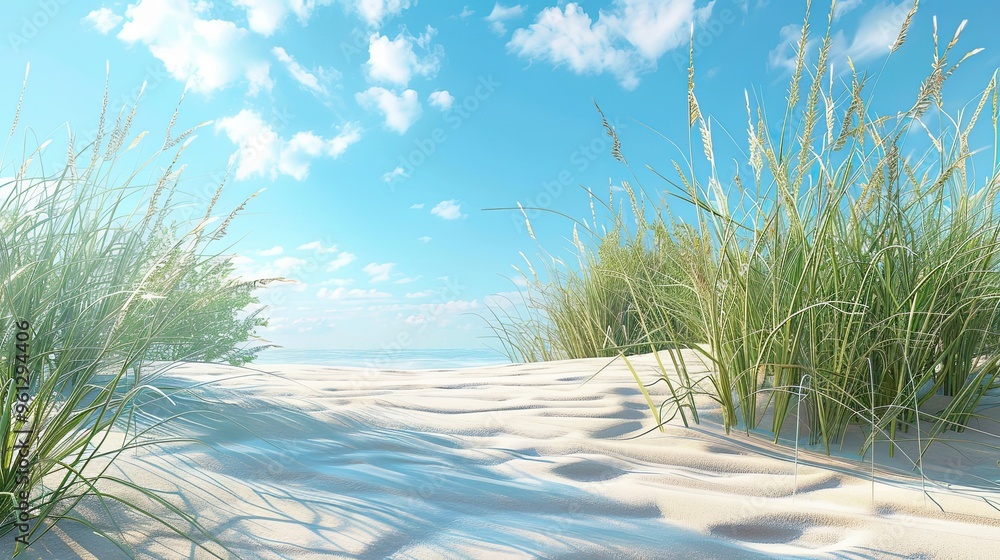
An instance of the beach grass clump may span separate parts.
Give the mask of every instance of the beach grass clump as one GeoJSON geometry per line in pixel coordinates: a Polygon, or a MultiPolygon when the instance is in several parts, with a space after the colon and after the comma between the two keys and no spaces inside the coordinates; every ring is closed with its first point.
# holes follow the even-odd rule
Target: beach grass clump
{"type": "MultiPolygon", "coordinates": [[[[716,398],[721,402],[727,429],[741,424],[749,431],[770,415],[770,429],[776,440],[794,410],[802,409],[811,442],[829,445],[841,441],[848,426],[857,424],[869,432],[863,450],[880,438],[896,439],[897,430],[917,429],[928,442],[946,430],[966,427],[982,395],[993,385],[1000,356],[995,330],[1000,292],[1000,217],[995,213],[1000,184],[995,163],[985,181],[977,180],[969,138],[981,116],[990,116],[996,137],[996,74],[971,110],[953,119],[945,113],[942,92],[945,80],[977,49],[949,62],[961,30],[941,49],[935,28],[932,70],[909,103],[892,111],[875,111],[875,93],[864,93],[870,79],[851,68],[850,85],[838,98],[826,63],[831,46],[831,24],[821,41],[811,77],[802,72],[809,42],[808,25],[803,30],[783,122],[775,128],[748,107],[748,174],[735,176],[727,189],[715,169],[709,122],[700,112],[692,84],[689,88],[689,116],[701,139],[709,170],[707,182],[682,173],[683,197],[695,206],[701,228],[711,236],[716,251],[717,277],[702,290],[716,398]],[[941,116],[940,130],[932,131],[926,117],[931,108],[941,116]],[[930,132],[931,141],[921,153],[921,141],[930,132]]],[[[903,45],[915,3],[891,51],[903,45]]]]}
{"type": "MultiPolygon", "coordinates": [[[[971,149],[971,136],[990,123],[994,145],[997,138],[997,75],[989,77],[983,93],[954,115],[945,110],[944,92],[947,79],[978,49],[955,55],[964,22],[946,44],[939,40],[935,19],[931,70],[909,100],[878,96],[878,75],[857,72],[852,63],[836,77],[831,68],[833,4],[824,35],[816,41],[810,36],[809,1],[781,121],[768,120],[762,103],[755,107],[747,94],[745,164],[727,178],[718,171],[711,119],[702,112],[694,85],[693,47],[688,79],[689,156],[658,175],[668,183],[668,193],[695,217],[685,236],[658,211],[655,226],[672,232],[674,268],[666,275],[654,267],[632,271],[624,283],[639,289],[681,284],[694,294],[698,312],[673,315],[687,325],[680,329],[650,329],[653,346],[688,346],[699,351],[714,369],[705,392],[720,405],[725,429],[769,430],[776,442],[787,428],[808,430],[809,442],[831,449],[853,425],[864,431],[863,453],[878,440],[894,441],[906,431],[928,445],[948,430],[963,431],[977,415],[976,407],[1000,374],[1000,224],[997,205],[1000,187],[995,146],[989,174],[977,175],[974,164],[986,156],[971,149]]],[[[663,303],[649,293],[634,297],[636,323],[684,307],[677,301],[663,303]]],[[[668,406],[692,406],[690,378],[681,370],[681,385],[669,385],[668,406]]],[[[903,46],[918,5],[914,3],[887,55],[903,46]]],[[[608,126],[616,147],[614,156],[627,165],[614,129],[608,126]]],[[[580,276],[601,275],[597,259],[580,276]]],[[[663,416],[641,384],[659,423],[663,416]]]]}
{"type": "MultiPolygon", "coordinates": [[[[0,168],[0,242],[0,400],[0,534],[18,555],[60,521],[75,520],[113,540],[129,555],[127,540],[73,512],[84,499],[98,510],[123,506],[138,515],[150,517],[198,543],[202,555],[224,550],[194,517],[159,495],[111,474],[111,466],[125,451],[169,442],[166,430],[170,420],[138,421],[137,399],[163,397],[155,382],[171,362],[148,368],[154,360],[209,359],[247,361],[255,350],[240,347],[264,321],[257,313],[243,314],[243,307],[256,301],[249,293],[250,284],[231,278],[228,259],[212,249],[236,213],[214,225],[211,217],[218,194],[199,215],[182,215],[180,184],[182,154],[189,148],[194,128],[168,140],[137,166],[123,165],[124,154],[140,146],[145,134],[130,129],[137,103],[123,108],[113,126],[108,121],[107,93],[95,136],[82,144],[70,134],[65,160],[51,167],[47,141],[26,150],[18,163],[7,163],[6,149],[0,168]],[[163,515],[145,511],[122,496],[138,491],[163,507],[163,515]]],[[[9,137],[15,136],[20,105],[9,137]]]]}
{"type": "MultiPolygon", "coordinates": [[[[546,254],[545,281],[540,281],[531,264],[522,279],[531,287],[523,293],[525,300],[515,316],[506,308],[494,313],[494,326],[511,360],[530,361],[630,355],[675,346],[677,341],[704,341],[704,334],[689,331],[693,325],[696,329],[701,323],[689,315],[698,314],[698,301],[693,291],[682,283],[682,252],[686,246],[675,241],[685,233],[679,230],[672,233],[660,221],[646,222],[637,207],[632,209],[631,217],[640,216],[638,228],[628,228],[623,210],[613,211],[613,195],[600,204],[611,216],[612,226],[599,233],[595,212],[593,223],[580,222],[574,229],[573,244],[577,260],[576,266],[570,267],[562,260],[546,254]]],[[[622,189],[634,196],[629,184],[624,182],[622,189]]]]}

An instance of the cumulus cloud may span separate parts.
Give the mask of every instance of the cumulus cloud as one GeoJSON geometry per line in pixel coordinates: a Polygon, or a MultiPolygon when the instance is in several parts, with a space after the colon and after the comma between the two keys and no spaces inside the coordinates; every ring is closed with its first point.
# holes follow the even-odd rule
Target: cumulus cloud
{"type": "Polygon", "coordinates": [[[427,236],[422,236],[418,238],[418,240],[424,243],[427,243],[431,241],[432,239],[431,237],[427,236]]]}
{"type": "Polygon", "coordinates": [[[321,157],[337,158],[352,144],[360,140],[360,128],[352,123],[345,124],[336,136],[324,139],[311,131],[299,132],[287,139],[281,137],[254,111],[245,109],[235,115],[218,120],[215,124],[216,132],[223,131],[231,141],[237,145],[237,151],[233,156],[237,162],[236,179],[240,180],[256,176],[274,179],[281,175],[286,175],[301,181],[307,177],[312,160],[321,157]]]}
{"type": "Polygon", "coordinates": [[[432,92],[429,96],[429,101],[432,106],[436,107],[442,111],[446,111],[450,110],[454,102],[454,97],[446,90],[432,92]]]}
{"type": "Polygon", "coordinates": [[[81,20],[98,32],[106,35],[116,28],[124,21],[123,17],[115,13],[108,8],[104,7],[90,12],[81,20]]]}
{"type": "Polygon", "coordinates": [[[250,32],[230,21],[203,17],[211,6],[208,2],[191,2],[187,0],[142,0],[125,8],[125,22],[117,37],[128,44],[140,43],[147,46],[151,54],[162,62],[171,76],[198,92],[213,92],[241,80],[248,81],[250,94],[269,89],[273,86],[269,74],[269,63],[262,57],[249,38],[250,32]]]}
{"type": "Polygon", "coordinates": [[[447,220],[454,220],[464,216],[461,212],[461,206],[454,200],[446,200],[439,203],[433,208],[431,209],[431,213],[447,220]]]}
{"type": "Polygon", "coordinates": [[[386,281],[389,279],[391,272],[395,265],[395,263],[390,263],[378,264],[373,262],[367,265],[362,270],[369,275],[370,282],[374,283],[386,281]]]}
{"type": "Polygon", "coordinates": [[[524,13],[524,7],[520,5],[516,5],[509,7],[505,7],[498,3],[496,3],[491,13],[485,19],[489,22],[491,30],[500,35],[504,35],[507,30],[505,24],[506,20],[518,18],[522,17],[524,13]]]}
{"type": "Polygon", "coordinates": [[[610,10],[601,10],[596,22],[574,1],[562,7],[550,7],[543,9],[529,27],[516,30],[507,46],[508,50],[524,58],[546,61],[556,66],[565,66],[577,74],[598,74],[609,73],[615,76],[625,89],[634,89],[639,83],[639,75],[654,70],[658,59],[668,51],[688,43],[689,25],[703,23],[710,16],[714,1],[701,8],[695,8],[695,0],[616,0],[610,10]]]}
{"type": "Polygon", "coordinates": [[[376,33],[369,38],[369,59],[366,64],[367,77],[373,82],[390,84],[406,88],[414,75],[433,77],[439,69],[444,48],[439,45],[431,47],[430,42],[436,31],[428,25],[426,32],[416,37],[403,33],[398,34],[395,39],[376,33]],[[419,57],[415,48],[426,52],[419,57]]]}
{"type": "Polygon", "coordinates": [[[385,117],[385,126],[401,134],[405,133],[421,116],[422,110],[416,90],[408,89],[398,95],[384,88],[375,86],[354,95],[358,104],[365,108],[378,110],[385,117]]]}
{"type": "Polygon", "coordinates": [[[334,0],[233,0],[234,6],[245,8],[249,28],[256,33],[266,36],[273,34],[284,22],[289,15],[294,14],[303,25],[308,22],[315,8],[332,4],[334,0]]]}

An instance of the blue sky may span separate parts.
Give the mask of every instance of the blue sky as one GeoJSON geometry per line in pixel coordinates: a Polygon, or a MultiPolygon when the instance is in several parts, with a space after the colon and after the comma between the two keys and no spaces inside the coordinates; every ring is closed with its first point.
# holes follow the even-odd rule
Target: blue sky
{"type": "MultiPolygon", "coordinates": [[[[619,132],[623,148],[646,192],[655,198],[665,185],[643,169],[646,163],[665,170],[680,153],[647,126],[687,147],[686,96],[688,38],[694,25],[697,94],[703,112],[712,116],[717,148],[738,158],[746,133],[746,92],[780,111],[806,3],[792,0],[637,0],[494,2],[405,0],[139,0],[135,2],[40,0],[4,4],[0,27],[0,113],[12,118],[26,65],[31,67],[21,120],[39,138],[65,138],[66,123],[82,138],[95,127],[104,91],[106,64],[110,67],[110,111],[135,100],[144,81],[136,127],[160,138],[183,94],[175,132],[203,123],[186,154],[184,189],[194,200],[206,202],[230,163],[233,175],[219,207],[229,209],[263,188],[230,230],[231,251],[245,276],[281,276],[297,281],[259,292],[272,320],[263,336],[288,348],[474,348],[493,343],[483,318],[489,304],[518,289],[515,265],[523,268],[522,252],[538,264],[539,246],[556,255],[572,255],[572,222],[554,213],[532,211],[533,241],[519,212],[483,210],[512,206],[541,207],[583,220],[591,216],[586,187],[601,195],[633,176],[610,156],[610,144],[594,106],[596,100],[619,132]]],[[[933,15],[945,42],[968,19],[958,50],[986,49],[963,64],[945,92],[958,109],[981,91],[1000,62],[1000,44],[993,28],[1000,10],[993,2],[926,0],[921,3],[904,48],[893,55],[878,86],[881,100],[912,100],[931,63],[933,15]]],[[[839,84],[849,56],[860,70],[880,71],[910,2],[840,0],[835,16],[832,63],[839,84]]],[[[816,0],[810,24],[816,37],[824,30],[829,4],[816,0]]]]}

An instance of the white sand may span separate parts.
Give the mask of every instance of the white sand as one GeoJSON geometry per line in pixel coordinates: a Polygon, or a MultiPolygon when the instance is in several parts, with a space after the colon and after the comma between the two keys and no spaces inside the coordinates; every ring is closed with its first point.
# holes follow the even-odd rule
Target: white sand
{"type": "MultiPolygon", "coordinates": [[[[796,466],[794,448],[742,433],[725,434],[714,411],[703,413],[701,425],[685,428],[677,419],[666,430],[627,440],[654,427],[654,421],[626,366],[619,360],[585,384],[609,360],[595,359],[458,370],[367,372],[363,370],[312,366],[263,366],[270,374],[252,374],[233,368],[185,365],[167,377],[178,386],[212,380],[212,384],[177,402],[152,414],[199,409],[213,412],[176,429],[210,444],[177,443],[125,455],[120,474],[146,487],[162,490],[167,501],[190,513],[234,553],[245,558],[870,558],[990,558],[1000,546],[1000,452],[971,444],[937,445],[924,461],[926,480],[900,473],[908,463],[900,455],[890,462],[886,448],[877,449],[874,484],[870,464],[858,459],[855,433],[838,458],[800,448],[796,466]]],[[[116,522],[140,558],[202,558],[210,555],[121,507],[111,507],[116,522]]],[[[47,534],[26,556],[39,558],[126,557],[79,524],[66,522],[47,534]]],[[[78,510],[111,531],[114,524],[92,500],[78,510]]],[[[651,355],[635,359],[644,377],[655,379],[651,355]]],[[[957,439],[993,440],[966,432],[957,439]]],[[[164,513],[163,505],[149,503],[149,510],[164,513]]]]}

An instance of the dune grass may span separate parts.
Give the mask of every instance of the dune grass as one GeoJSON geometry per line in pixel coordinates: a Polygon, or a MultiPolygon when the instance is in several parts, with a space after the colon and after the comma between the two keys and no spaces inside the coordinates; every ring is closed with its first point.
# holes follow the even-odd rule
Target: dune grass
{"type": "MultiPolygon", "coordinates": [[[[935,22],[932,68],[913,98],[892,109],[875,109],[901,103],[878,96],[878,76],[859,75],[852,66],[842,86],[829,69],[833,14],[832,4],[825,34],[815,42],[804,24],[781,122],[769,121],[762,105],[752,106],[749,96],[745,165],[731,178],[717,172],[711,120],[703,114],[695,92],[693,55],[688,80],[689,159],[672,162],[670,173],[649,168],[666,182],[669,195],[694,215],[694,225],[683,229],[661,209],[650,211],[627,189],[639,233],[624,241],[623,252],[649,250],[642,231],[670,231],[672,243],[655,245],[667,266],[624,266],[603,251],[605,244],[618,245],[623,222],[618,216],[611,234],[602,236],[596,256],[587,249],[579,270],[552,268],[553,283],[534,286],[529,297],[532,323],[511,316],[496,330],[525,356],[570,357],[560,340],[640,323],[648,348],[696,348],[715,367],[707,391],[682,369],[665,402],[656,407],[640,382],[658,422],[667,420],[663,408],[694,412],[691,394],[704,391],[720,404],[726,429],[766,429],[777,438],[793,419],[808,429],[809,441],[830,451],[850,426],[859,426],[867,435],[861,455],[877,440],[895,440],[901,431],[914,430],[927,446],[947,430],[965,430],[985,392],[996,385],[1000,364],[1000,216],[995,212],[1000,188],[995,146],[988,176],[976,176],[969,137],[986,122],[997,139],[997,75],[989,77],[984,91],[963,110],[949,116],[943,101],[944,82],[978,49],[955,56],[961,27],[945,45],[939,39],[935,22]],[[622,289],[605,287],[608,280],[628,288],[630,317],[617,313],[613,298],[622,289]],[[537,324],[545,324],[541,339],[523,335],[537,324]],[[667,316],[684,326],[664,329],[667,316]],[[699,144],[704,159],[696,165],[693,156],[699,144]],[[573,321],[560,320],[580,308],[573,321]]],[[[576,344],[587,355],[626,354],[632,342],[607,336],[603,345],[576,344]]],[[[917,6],[915,2],[888,55],[902,47],[917,6]]],[[[613,156],[626,164],[615,130],[604,122],[614,141],[613,156]]]]}
{"type": "MultiPolygon", "coordinates": [[[[194,220],[177,215],[182,154],[188,148],[194,128],[168,140],[136,167],[124,167],[124,154],[140,146],[145,134],[130,130],[137,106],[123,107],[114,125],[110,126],[106,93],[95,140],[79,147],[70,135],[65,163],[47,167],[49,140],[27,149],[17,164],[0,165],[0,218],[0,371],[4,412],[0,420],[0,533],[18,555],[61,520],[82,522],[115,542],[129,555],[135,554],[120,536],[74,514],[74,506],[86,499],[100,509],[115,505],[152,518],[197,543],[201,553],[215,555],[224,548],[192,516],[155,493],[109,474],[110,465],[127,450],[168,442],[167,421],[137,422],[135,405],[140,396],[157,397],[156,378],[170,363],[147,368],[153,360],[218,359],[242,362],[253,358],[255,348],[238,348],[264,320],[258,315],[240,316],[254,284],[231,280],[228,259],[211,250],[212,242],[219,240],[236,213],[210,228],[215,199],[194,220]],[[163,514],[147,512],[120,497],[113,488],[140,492],[162,506],[163,514]]],[[[18,129],[19,104],[7,146],[18,129]]],[[[24,146],[34,137],[27,131],[24,146]]]]}

